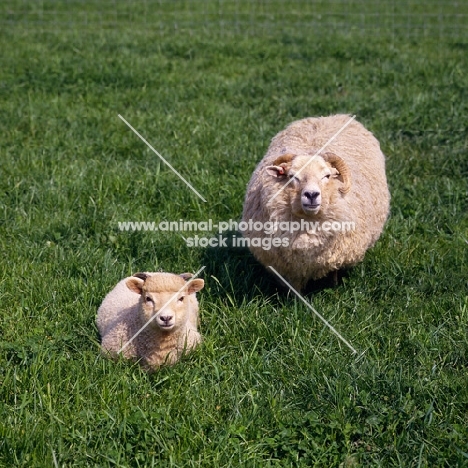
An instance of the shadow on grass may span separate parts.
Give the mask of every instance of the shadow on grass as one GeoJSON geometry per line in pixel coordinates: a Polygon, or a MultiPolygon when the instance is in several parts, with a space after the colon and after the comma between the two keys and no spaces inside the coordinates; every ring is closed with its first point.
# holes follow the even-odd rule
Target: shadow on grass
{"type": "MultiPolygon", "coordinates": [[[[229,293],[239,302],[248,301],[258,296],[284,298],[293,294],[276,275],[256,260],[248,248],[235,246],[234,239],[242,236],[237,231],[230,231],[222,235],[226,240],[226,247],[210,247],[205,250],[202,262],[206,267],[205,274],[214,279],[211,283],[217,285],[212,292],[222,295],[229,293]]],[[[332,288],[336,286],[332,273],[326,277],[316,281],[309,281],[303,293],[304,295],[315,294],[325,289],[332,288]]],[[[341,270],[338,274],[338,285],[342,283],[342,278],[347,276],[347,272],[341,270]]]]}

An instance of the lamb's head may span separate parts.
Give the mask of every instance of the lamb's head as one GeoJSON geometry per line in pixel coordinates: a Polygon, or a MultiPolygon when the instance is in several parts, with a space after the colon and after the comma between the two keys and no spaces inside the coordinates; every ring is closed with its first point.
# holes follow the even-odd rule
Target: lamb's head
{"type": "Polygon", "coordinates": [[[137,273],[131,278],[127,280],[126,284],[129,289],[140,295],[140,310],[146,323],[150,321],[149,326],[157,328],[165,332],[174,331],[186,324],[189,317],[191,307],[198,307],[195,294],[204,287],[204,281],[200,279],[189,280],[192,275],[188,273],[177,275],[170,273],[154,273],[150,275],[143,273],[137,273]]]}
{"type": "Polygon", "coordinates": [[[268,175],[277,178],[279,182],[284,184],[284,191],[290,195],[292,214],[301,217],[311,217],[326,209],[331,200],[335,198],[339,191],[343,196],[351,189],[350,171],[342,158],[332,153],[325,153],[318,156],[286,154],[278,157],[266,170],[268,175]]]}

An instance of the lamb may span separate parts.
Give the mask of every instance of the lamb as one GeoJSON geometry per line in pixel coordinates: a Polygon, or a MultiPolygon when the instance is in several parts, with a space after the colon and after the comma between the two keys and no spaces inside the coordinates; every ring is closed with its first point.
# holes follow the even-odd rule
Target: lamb
{"type": "Polygon", "coordinates": [[[242,221],[249,224],[243,234],[253,255],[265,266],[271,266],[279,273],[298,291],[305,288],[309,280],[316,280],[339,270],[354,266],[363,259],[367,250],[375,244],[381,234],[389,213],[390,196],[385,173],[385,158],[375,137],[359,123],[349,116],[340,114],[326,117],[307,118],[293,122],[273,138],[266,154],[255,170],[248,185],[244,205],[242,221]],[[277,221],[277,242],[271,242],[273,234],[252,228],[257,221],[263,223],[277,221]],[[270,243],[260,243],[257,238],[270,237],[270,243]]]}
{"type": "Polygon", "coordinates": [[[184,350],[188,351],[196,347],[201,340],[201,335],[197,332],[199,310],[196,293],[204,287],[204,280],[194,279],[186,282],[192,275],[188,273],[180,275],[158,272],[160,273],[139,273],[121,280],[104,299],[97,313],[96,323],[102,339],[101,348],[104,354],[116,359],[120,353],[125,358],[137,361],[148,371],[153,371],[163,364],[173,364],[177,362],[184,350]]]}

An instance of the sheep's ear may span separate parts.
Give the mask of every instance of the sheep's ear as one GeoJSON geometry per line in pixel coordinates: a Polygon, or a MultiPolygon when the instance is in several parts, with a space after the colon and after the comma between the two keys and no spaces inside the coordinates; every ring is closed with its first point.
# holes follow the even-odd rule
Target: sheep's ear
{"type": "Polygon", "coordinates": [[[342,181],[343,185],[339,189],[340,192],[344,194],[348,193],[351,188],[351,181],[352,183],[351,174],[349,168],[343,159],[339,156],[333,153],[326,153],[321,155],[325,161],[338,171],[338,179],[342,181]]]}
{"type": "Polygon", "coordinates": [[[276,178],[282,178],[286,177],[287,171],[287,169],[282,165],[278,166],[269,166],[266,168],[266,172],[270,175],[276,178]]]}
{"type": "Polygon", "coordinates": [[[187,287],[188,294],[192,294],[197,292],[204,288],[204,280],[202,279],[193,279],[188,285],[188,289],[187,287]]]}
{"type": "Polygon", "coordinates": [[[145,281],[137,277],[132,277],[127,280],[126,285],[130,290],[136,293],[141,295],[142,293],[142,289],[144,282],[145,281]]]}
{"type": "Polygon", "coordinates": [[[276,178],[282,178],[286,176],[291,167],[291,162],[295,155],[290,154],[286,154],[278,157],[273,163],[273,165],[267,167],[266,172],[270,175],[276,178]]]}
{"type": "Polygon", "coordinates": [[[183,273],[178,276],[182,277],[185,281],[187,281],[194,276],[193,275],[192,273],[183,273]]]}

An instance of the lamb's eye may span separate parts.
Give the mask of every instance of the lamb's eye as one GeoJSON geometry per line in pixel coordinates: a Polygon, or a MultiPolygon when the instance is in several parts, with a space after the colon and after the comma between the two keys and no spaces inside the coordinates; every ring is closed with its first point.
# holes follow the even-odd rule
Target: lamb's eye
{"type": "Polygon", "coordinates": [[[180,297],[178,300],[179,302],[183,302],[184,300],[184,296],[180,297]]]}
{"type": "Polygon", "coordinates": [[[331,175],[332,174],[328,174],[324,176],[324,179],[330,179],[331,175]]]}
{"type": "Polygon", "coordinates": [[[147,296],[146,295],[145,300],[147,303],[151,303],[153,302],[153,298],[152,300],[151,296],[147,296]]]}

